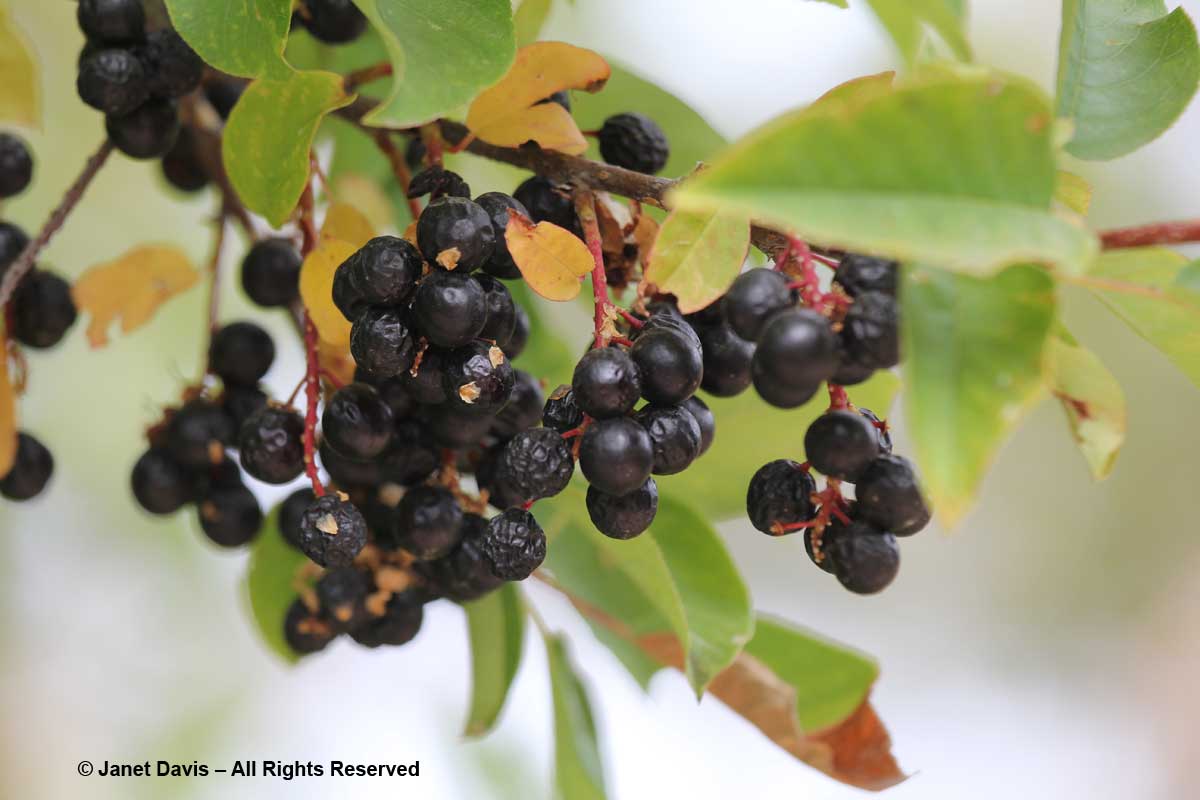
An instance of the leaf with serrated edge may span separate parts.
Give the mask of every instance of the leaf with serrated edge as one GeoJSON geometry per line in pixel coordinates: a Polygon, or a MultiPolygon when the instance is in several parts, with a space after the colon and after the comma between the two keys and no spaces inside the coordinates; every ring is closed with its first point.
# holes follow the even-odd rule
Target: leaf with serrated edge
{"type": "Polygon", "coordinates": [[[265,77],[285,80],[292,70],[283,57],[292,15],[292,0],[165,0],[173,27],[205,62],[224,72],[248,78],[265,77]]]}
{"type": "Polygon", "coordinates": [[[16,395],[8,371],[7,342],[4,330],[0,327],[0,476],[6,475],[12,468],[16,454],[18,438],[16,395]]]}
{"type": "Polygon", "coordinates": [[[546,634],[545,642],[550,674],[554,716],[555,742],[555,781],[559,796],[565,800],[602,800],[606,797],[604,774],[595,722],[586,689],[579,678],[571,661],[566,641],[563,637],[546,634]]]}
{"type": "Polygon", "coordinates": [[[483,89],[501,79],[516,55],[510,0],[355,0],[355,4],[362,10],[382,37],[393,64],[392,86],[386,99],[363,118],[365,123],[378,126],[407,127],[423,124],[443,116],[470,101],[483,89]]]}
{"type": "Polygon", "coordinates": [[[673,191],[670,199],[678,208],[737,210],[825,245],[923,263],[973,274],[989,274],[1011,263],[1033,262],[1076,274],[1086,269],[1098,247],[1095,236],[1076,223],[1050,212],[1056,174],[1051,109],[1038,88],[1023,80],[993,73],[938,70],[892,92],[880,92],[876,83],[781,117],[743,139],[702,172],[673,191]]]}
{"type": "Polygon", "coordinates": [[[468,737],[482,736],[491,730],[497,721],[520,663],[524,638],[525,607],[519,592],[511,582],[481,598],[464,604],[472,652],[472,700],[464,733],[468,737]]]}
{"type": "Polygon", "coordinates": [[[510,219],[505,231],[505,239],[513,259],[529,287],[540,296],[553,301],[569,301],[579,294],[582,278],[590,273],[596,264],[586,245],[570,231],[545,221],[536,224],[517,214],[510,211],[510,219]]]}
{"type": "Polygon", "coordinates": [[[32,126],[37,124],[40,116],[38,70],[27,37],[13,22],[5,8],[0,5],[0,75],[3,79],[0,83],[0,119],[6,122],[32,126]]]}
{"type": "Polygon", "coordinates": [[[532,140],[543,148],[573,154],[584,153],[587,143],[569,111],[556,103],[541,102],[554,93],[570,89],[598,92],[609,78],[611,71],[606,61],[593,51],[560,42],[538,42],[522,48],[504,78],[480,94],[472,103],[467,114],[466,125],[479,138],[496,145],[515,147],[532,140]]]}
{"type": "Polygon", "coordinates": [[[1126,401],[1121,385],[1095,354],[1088,350],[1056,337],[1051,340],[1047,353],[1049,364],[1048,374],[1051,390],[1061,403],[1076,441],[1095,479],[1101,480],[1110,474],[1126,434],[1126,401]]]}
{"type": "Polygon", "coordinates": [[[1036,398],[1043,383],[1044,351],[1056,310],[1053,280],[1043,271],[1031,266],[1016,265],[986,280],[915,265],[903,269],[902,310],[901,321],[905,358],[906,413],[918,460],[935,513],[950,528],[964,517],[993,458],[1036,398]]]}
{"type": "Polygon", "coordinates": [[[745,215],[718,211],[702,212],[674,211],[663,223],[649,257],[644,279],[661,291],[675,295],[681,313],[692,313],[706,307],[723,295],[742,268],[749,246],[750,225],[745,215]]]}
{"type": "Polygon", "coordinates": [[[1159,136],[1179,118],[1200,85],[1200,48],[1195,27],[1182,7],[1168,14],[1164,0],[1063,0],[1057,88],[1057,115],[1073,122],[1074,136],[1065,146],[1069,153],[1083,159],[1110,159],[1125,155],[1159,136]]]}
{"type": "Polygon", "coordinates": [[[358,249],[353,244],[337,239],[322,237],[317,246],[304,260],[300,271],[299,288],[302,301],[322,341],[337,347],[347,347],[350,339],[351,325],[332,301],[333,280],[337,268],[358,249]]]}
{"type": "Polygon", "coordinates": [[[239,197],[248,208],[262,215],[275,227],[281,226],[294,210],[309,179],[310,151],[318,126],[327,114],[352,102],[355,96],[345,94],[341,76],[327,72],[307,71],[294,73],[284,81],[258,79],[246,88],[230,115],[222,139],[223,161],[230,180],[239,197]]]}
{"type": "Polygon", "coordinates": [[[252,545],[244,585],[245,596],[258,631],[269,649],[290,665],[300,658],[288,645],[284,636],[284,622],[287,611],[297,596],[296,578],[300,569],[307,561],[306,556],[285,541],[278,527],[279,508],[275,508],[268,516],[262,529],[252,545]]]}
{"type": "Polygon", "coordinates": [[[73,298],[79,310],[92,315],[87,330],[87,338],[93,349],[108,344],[108,329],[113,321],[120,318],[122,333],[129,333],[147,322],[164,302],[194,286],[199,277],[186,255],[176,247],[163,245],[142,245],[129,251],[116,260],[95,265],[77,279],[72,289],[73,298]]]}

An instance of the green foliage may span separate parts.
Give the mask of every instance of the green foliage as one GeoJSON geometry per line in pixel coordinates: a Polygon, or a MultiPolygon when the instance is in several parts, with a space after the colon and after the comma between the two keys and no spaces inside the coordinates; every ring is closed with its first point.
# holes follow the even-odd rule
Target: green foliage
{"type": "Polygon", "coordinates": [[[285,80],[292,70],[282,56],[288,36],[292,10],[292,0],[165,0],[172,24],[193,49],[209,64],[226,73],[251,78],[266,77],[276,80],[285,80]]]}
{"type": "Polygon", "coordinates": [[[905,60],[911,64],[917,60],[928,32],[932,31],[942,39],[956,57],[968,61],[971,56],[971,49],[962,26],[962,9],[952,0],[867,0],[884,27],[895,42],[905,60]]]}
{"type": "Polygon", "coordinates": [[[259,633],[270,650],[288,663],[296,663],[298,655],[288,646],[284,637],[284,621],[288,609],[297,596],[295,578],[299,569],[308,559],[285,541],[278,528],[278,507],[267,518],[252,547],[245,582],[246,595],[259,633]]]}
{"type": "Polygon", "coordinates": [[[1131,152],[1162,134],[1182,113],[1200,84],[1200,52],[1196,29],[1182,7],[1168,14],[1164,0],[1064,0],[1059,51],[1057,114],[1074,123],[1074,137],[1065,145],[1069,153],[1084,159],[1112,159],[1131,152]]]}
{"type": "Polygon", "coordinates": [[[888,93],[876,82],[865,82],[857,92],[845,92],[779,118],[736,144],[707,170],[675,191],[673,200],[684,208],[732,208],[826,245],[919,262],[984,276],[1017,261],[1037,262],[1076,274],[1084,270],[1097,250],[1091,233],[1051,212],[1056,173],[1052,116],[1047,99],[1029,82],[992,73],[939,70],[888,93]]]}
{"type": "Polygon", "coordinates": [[[924,483],[936,514],[950,527],[967,512],[988,466],[1042,386],[1044,347],[1055,318],[1054,283],[1048,275],[1035,267],[1018,264],[986,280],[925,267],[911,267],[904,270],[902,327],[905,363],[906,411],[924,483]]]}
{"type": "Polygon", "coordinates": [[[478,600],[463,604],[467,619],[472,655],[473,695],[464,735],[471,737],[484,735],[495,725],[519,667],[523,647],[526,610],[521,596],[514,583],[507,584],[478,600]]]}
{"type": "Polygon", "coordinates": [[[442,116],[469,102],[480,91],[501,78],[515,57],[514,28],[509,0],[354,0],[382,36],[393,65],[393,83],[388,97],[364,119],[365,123],[382,126],[401,127],[423,124],[442,116]]]}
{"type": "Polygon", "coordinates": [[[785,621],[760,614],[757,620],[754,637],[746,646],[745,652],[767,666],[795,691],[797,716],[800,728],[807,732],[818,731],[836,725],[847,718],[866,700],[879,671],[877,664],[866,656],[820,637],[785,621]]]}
{"type": "Polygon", "coordinates": [[[555,758],[555,778],[558,797],[564,800],[602,800],[606,797],[603,767],[595,723],[586,689],[576,672],[570,658],[566,641],[560,636],[546,634],[545,641],[552,687],[556,749],[555,758]]]}
{"type": "Polygon", "coordinates": [[[317,128],[326,114],[348,104],[354,99],[345,94],[340,76],[328,72],[307,71],[292,73],[285,81],[258,79],[246,89],[229,118],[223,138],[223,159],[231,182],[245,205],[263,216],[275,227],[282,225],[295,207],[309,178],[309,153],[317,128]]]}
{"type": "Polygon", "coordinates": [[[1051,339],[1048,352],[1049,378],[1052,391],[1061,402],[1073,435],[1095,479],[1099,480],[1109,476],[1125,438],[1126,428],[1126,405],[1124,393],[1119,383],[1095,354],[1070,339],[1059,336],[1051,339]]]}
{"type": "Polygon", "coordinates": [[[1189,277],[1196,274],[1182,255],[1163,248],[1141,248],[1106,252],[1097,261],[1091,273],[1094,277],[1110,283],[1097,283],[1094,293],[1135,331],[1160,350],[1194,383],[1200,387],[1200,292],[1187,288],[1189,277]],[[1176,283],[1182,275],[1185,284],[1176,283]]]}
{"type": "Polygon", "coordinates": [[[750,237],[750,221],[743,215],[714,210],[703,212],[678,211],[669,215],[659,232],[643,279],[661,291],[675,295],[680,311],[690,313],[703,309],[722,296],[740,272],[747,256],[750,237]]]}

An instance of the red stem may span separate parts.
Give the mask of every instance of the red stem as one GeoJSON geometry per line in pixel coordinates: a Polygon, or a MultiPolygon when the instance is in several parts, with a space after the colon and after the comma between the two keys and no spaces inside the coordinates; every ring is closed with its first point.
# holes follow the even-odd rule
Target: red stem
{"type": "Polygon", "coordinates": [[[638,318],[628,311],[627,309],[617,306],[615,309],[619,315],[635,329],[641,329],[645,325],[644,321],[638,318]]]}
{"type": "Polygon", "coordinates": [[[374,137],[378,147],[388,159],[395,178],[407,200],[408,207],[414,221],[421,215],[421,206],[419,200],[415,198],[407,198],[411,178],[411,174],[404,156],[396,146],[388,131],[380,129],[375,132],[374,137]]]}
{"type": "Polygon", "coordinates": [[[305,385],[306,407],[304,435],[304,455],[305,471],[312,484],[314,494],[318,497],[324,496],[325,491],[318,474],[315,459],[315,428],[317,420],[317,408],[320,385],[319,380],[320,370],[318,358],[318,341],[316,329],[306,309],[303,316],[304,324],[304,337],[306,352],[306,372],[305,385]]]}
{"type": "Polygon", "coordinates": [[[830,410],[847,408],[850,404],[848,396],[845,390],[840,384],[828,383],[828,389],[830,400],[830,410]]]}
{"type": "Polygon", "coordinates": [[[607,288],[607,281],[603,258],[602,243],[592,194],[589,190],[581,189],[576,192],[574,198],[577,215],[581,223],[587,246],[593,258],[594,266],[591,273],[593,289],[594,311],[594,341],[593,346],[598,348],[606,345],[608,340],[605,330],[609,315],[609,309],[613,307],[607,288]]]}
{"type": "Polygon", "coordinates": [[[1099,233],[1103,249],[1114,249],[1131,248],[1155,245],[1178,244],[1200,241],[1200,219],[1156,223],[1106,231],[1099,233]]]}

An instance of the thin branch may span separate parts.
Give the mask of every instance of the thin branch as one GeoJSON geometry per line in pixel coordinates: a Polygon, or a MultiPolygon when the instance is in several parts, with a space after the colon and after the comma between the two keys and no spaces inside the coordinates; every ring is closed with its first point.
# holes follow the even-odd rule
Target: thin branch
{"type": "Polygon", "coordinates": [[[1103,249],[1122,249],[1157,245],[1178,244],[1200,242],[1200,219],[1157,223],[1105,231],[1099,233],[1103,249]]]}
{"type": "Polygon", "coordinates": [[[389,76],[393,75],[393,67],[390,61],[383,61],[348,73],[343,77],[344,90],[348,93],[355,91],[358,87],[389,76]]]}
{"type": "Polygon", "coordinates": [[[22,279],[31,271],[38,256],[65,222],[67,218],[81,199],[91,183],[114,150],[113,144],[106,138],[97,150],[87,161],[82,171],[66,192],[60,203],[51,214],[36,237],[30,242],[11,266],[5,273],[0,285],[0,307],[6,306],[22,279]]]}
{"type": "Polygon", "coordinates": [[[404,156],[396,146],[390,131],[379,129],[373,133],[373,137],[378,147],[388,160],[394,175],[407,200],[409,211],[414,221],[421,215],[421,204],[416,198],[407,197],[411,180],[411,174],[404,156]]]}

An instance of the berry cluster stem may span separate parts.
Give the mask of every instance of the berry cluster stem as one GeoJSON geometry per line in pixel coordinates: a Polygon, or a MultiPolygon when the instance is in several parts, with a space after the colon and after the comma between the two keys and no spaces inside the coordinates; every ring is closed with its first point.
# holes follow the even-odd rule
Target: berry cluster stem
{"type": "Polygon", "coordinates": [[[594,266],[591,273],[594,305],[594,347],[604,347],[610,338],[606,331],[610,326],[611,311],[614,307],[608,294],[607,281],[603,257],[601,236],[592,191],[585,189],[578,189],[574,195],[575,208],[583,230],[586,244],[594,262],[594,266]]]}
{"type": "Polygon", "coordinates": [[[1099,233],[1103,249],[1118,249],[1170,244],[1180,244],[1200,241],[1200,218],[1180,221],[1162,222],[1105,231],[1099,233]]]}
{"type": "Polygon", "coordinates": [[[388,160],[395,178],[402,191],[406,197],[409,211],[415,221],[420,215],[422,210],[419,200],[407,197],[411,178],[411,174],[403,153],[397,147],[390,132],[380,129],[374,132],[373,137],[378,147],[388,160]]]}
{"type": "Polygon", "coordinates": [[[38,234],[26,247],[5,273],[0,285],[0,307],[6,306],[21,281],[31,270],[37,257],[65,222],[113,151],[114,145],[107,138],[87,161],[82,171],[71,185],[38,234]]]}
{"type": "Polygon", "coordinates": [[[318,498],[324,495],[324,488],[319,478],[315,460],[315,430],[317,419],[317,409],[320,384],[320,370],[318,356],[318,339],[316,329],[306,309],[303,316],[304,326],[304,339],[306,351],[306,366],[305,387],[306,409],[303,442],[305,471],[312,484],[314,493],[318,498]]]}
{"type": "Polygon", "coordinates": [[[392,75],[393,67],[391,61],[382,61],[346,74],[343,79],[344,88],[347,93],[355,91],[358,87],[392,75]]]}

